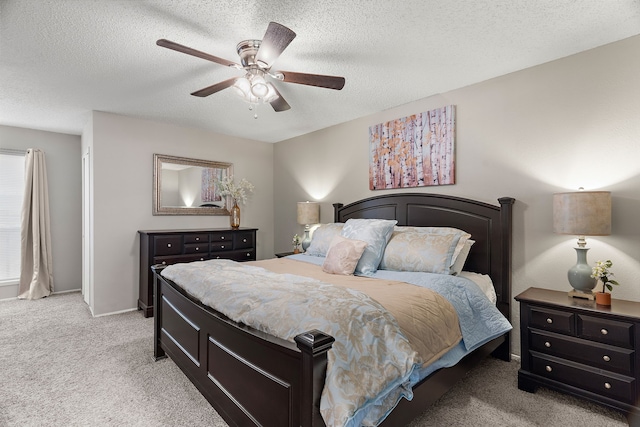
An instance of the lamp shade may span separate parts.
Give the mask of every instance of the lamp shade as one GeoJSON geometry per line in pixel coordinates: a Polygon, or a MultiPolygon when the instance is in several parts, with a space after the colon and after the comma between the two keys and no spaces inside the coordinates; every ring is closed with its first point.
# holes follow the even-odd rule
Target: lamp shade
{"type": "Polygon", "coordinates": [[[316,224],[320,222],[320,213],[319,204],[316,202],[310,202],[297,202],[297,223],[303,225],[316,224]]]}
{"type": "Polygon", "coordinates": [[[603,191],[581,191],[575,192],[557,193],[553,195],[553,222],[554,232],[558,234],[567,234],[579,236],[602,236],[611,234],[611,193],[603,191]]]}

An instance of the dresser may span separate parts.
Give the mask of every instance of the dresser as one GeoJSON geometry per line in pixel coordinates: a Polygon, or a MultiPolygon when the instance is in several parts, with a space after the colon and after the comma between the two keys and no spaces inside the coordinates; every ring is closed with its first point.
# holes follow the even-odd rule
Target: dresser
{"type": "Polygon", "coordinates": [[[178,230],[140,230],[140,264],[138,309],[142,310],[145,317],[153,316],[153,274],[150,269],[151,265],[160,264],[167,265],[184,262],[188,262],[211,259],[229,259],[237,261],[251,261],[256,260],[256,235],[257,229],[249,228],[234,229],[228,228],[226,229],[178,230]]]}
{"type": "Polygon", "coordinates": [[[530,288],[514,298],[520,303],[521,360],[521,368],[518,373],[518,388],[533,393],[539,385],[589,400],[627,413],[630,426],[640,426],[640,303],[613,299],[610,307],[600,306],[593,301],[568,297],[567,292],[530,288]]]}

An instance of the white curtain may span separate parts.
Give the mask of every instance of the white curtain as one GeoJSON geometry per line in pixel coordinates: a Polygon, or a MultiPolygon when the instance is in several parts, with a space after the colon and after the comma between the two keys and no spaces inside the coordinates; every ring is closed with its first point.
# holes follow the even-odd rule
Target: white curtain
{"type": "Polygon", "coordinates": [[[44,152],[37,149],[28,149],[25,158],[25,190],[21,218],[21,268],[19,292],[18,298],[25,299],[36,299],[48,296],[53,290],[52,260],[47,176],[44,152]]]}

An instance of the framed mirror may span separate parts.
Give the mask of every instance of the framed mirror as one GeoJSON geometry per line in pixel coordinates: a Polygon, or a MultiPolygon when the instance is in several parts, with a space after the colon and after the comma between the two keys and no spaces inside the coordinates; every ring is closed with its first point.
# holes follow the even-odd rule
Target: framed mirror
{"type": "Polygon", "coordinates": [[[221,197],[217,192],[214,184],[215,180],[233,174],[231,163],[202,160],[158,154],[154,154],[153,191],[153,215],[229,215],[231,206],[227,197],[221,197]]]}

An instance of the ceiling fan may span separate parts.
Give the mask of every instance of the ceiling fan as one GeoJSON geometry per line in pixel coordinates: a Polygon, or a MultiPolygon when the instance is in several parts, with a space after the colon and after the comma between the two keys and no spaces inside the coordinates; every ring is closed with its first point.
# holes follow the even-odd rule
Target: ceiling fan
{"type": "Polygon", "coordinates": [[[205,97],[230,87],[234,87],[239,95],[249,104],[251,109],[262,103],[269,103],[276,112],[290,110],[290,106],[270,81],[271,79],[279,81],[339,90],[344,87],[345,81],[343,77],[285,71],[275,71],[270,69],[275,61],[296,36],[295,32],[284,26],[275,22],[270,22],[262,40],[246,40],[239,43],[236,48],[240,59],[240,64],[164,39],[157,40],[156,44],[160,46],[244,71],[244,76],[231,78],[191,93],[193,96],[205,97]]]}

